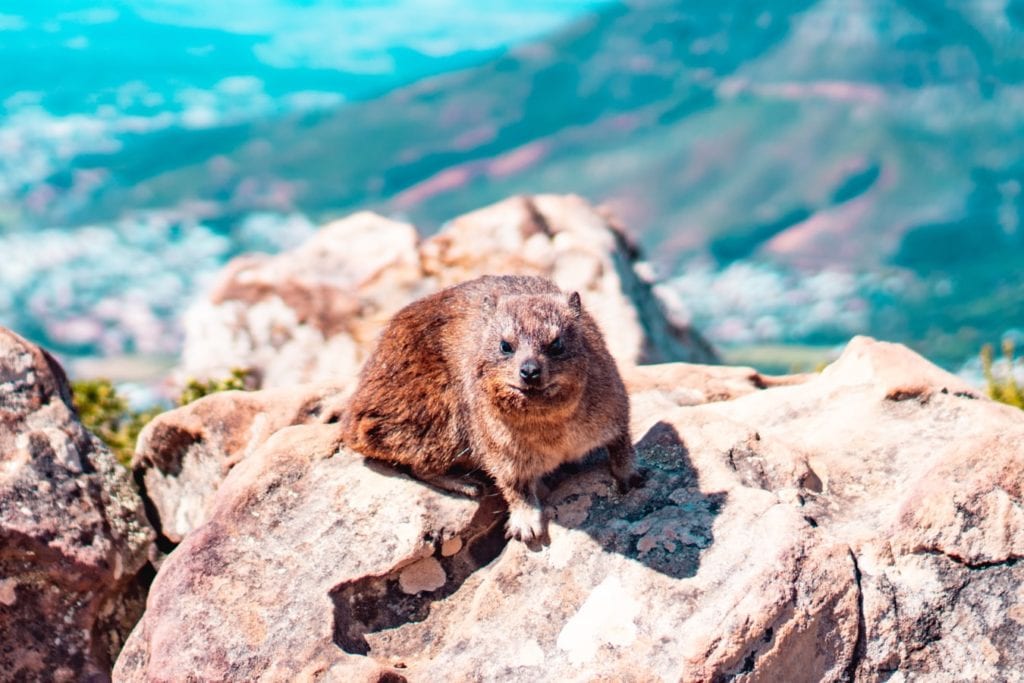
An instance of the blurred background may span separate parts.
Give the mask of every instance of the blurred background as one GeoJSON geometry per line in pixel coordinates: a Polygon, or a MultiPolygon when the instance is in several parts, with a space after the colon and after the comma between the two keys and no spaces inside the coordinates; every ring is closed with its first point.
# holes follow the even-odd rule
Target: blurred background
{"type": "Polygon", "coordinates": [[[278,251],[299,243],[324,220],[365,208],[409,220],[428,233],[450,218],[518,192],[577,193],[614,209],[665,280],[664,291],[731,360],[780,371],[812,367],[856,332],[906,343],[949,369],[971,372],[982,344],[1021,337],[1024,326],[1024,0],[776,0],[772,1],[396,0],[321,2],[314,0],[125,0],[121,2],[6,0],[0,11],[0,323],[57,352],[73,368],[114,375],[171,364],[182,342],[179,316],[219,267],[242,251],[278,251]]]}

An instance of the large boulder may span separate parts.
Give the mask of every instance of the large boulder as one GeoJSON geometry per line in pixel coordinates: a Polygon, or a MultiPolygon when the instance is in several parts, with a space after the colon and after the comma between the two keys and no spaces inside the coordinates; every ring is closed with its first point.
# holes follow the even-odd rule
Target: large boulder
{"type": "Polygon", "coordinates": [[[72,406],[68,383],[62,369],[48,353],[0,327],[0,680],[47,680],[62,681],[107,680],[116,655],[142,610],[153,531],[146,520],[142,502],[129,476],[104,445],[82,426],[72,406]]]}
{"type": "Polygon", "coordinates": [[[671,319],[656,296],[636,249],[619,226],[576,196],[516,197],[455,219],[430,239],[421,240],[413,226],[364,212],[322,227],[306,244],[278,256],[250,255],[233,260],[215,283],[208,299],[191,308],[185,319],[186,334],[181,372],[192,377],[220,376],[239,366],[252,370],[263,388],[313,381],[345,381],[356,374],[385,322],[404,305],[438,289],[486,274],[522,273],[548,276],[565,290],[577,290],[605,332],[611,352],[623,363],[678,361],[714,362],[716,356],[707,342],[685,324],[671,319]]]}
{"type": "Polygon", "coordinates": [[[458,680],[864,680],[919,677],[932,680],[1013,680],[1024,670],[1024,490],[1024,412],[992,402],[904,347],[858,338],[821,374],[778,380],[744,370],[670,366],[629,376],[639,459],[650,474],[648,485],[619,496],[598,456],[548,477],[551,544],[536,553],[501,538],[501,510],[493,496],[482,504],[442,493],[343,449],[332,424],[302,425],[281,430],[233,468],[209,499],[206,518],[165,561],[153,585],[146,614],[130,638],[114,674],[121,680],[176,679],[190,672],[209,679],[458,680]],[[697,385],[695,393],[673,385],[672,378],[697,385]]]}

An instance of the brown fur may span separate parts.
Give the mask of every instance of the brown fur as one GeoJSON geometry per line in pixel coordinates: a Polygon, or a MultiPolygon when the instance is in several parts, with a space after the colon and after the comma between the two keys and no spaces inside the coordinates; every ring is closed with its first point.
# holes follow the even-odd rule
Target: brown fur
{"type": "Polygon", "coordinates": [[[478,495],[480,487],[451,475],[452,468],[482,469],[493,478],[510,506],[509,535],[531,543],[545,536],[543,517],[536,493],[538,479],[566,462],[577,460],[596,448],[608,446],[610,469],[621,489],[641,483],[641,475],[634,469],[634,453],[629,433],[629,404],[624,385],[595,322],[580,304],[578,294],[565,295],[550,281],[533,276],[487,276],[446,289],[409,305],[393,317],[364,368],[347,412],[344,441],[363,455],[410,467],[416,476],[441,487],[469,495],[478,495]],[[532,370],[535,376],[532,383],[520,373],[532,370]],[[560,338],[562,350],[551,344],[560,338]]]}

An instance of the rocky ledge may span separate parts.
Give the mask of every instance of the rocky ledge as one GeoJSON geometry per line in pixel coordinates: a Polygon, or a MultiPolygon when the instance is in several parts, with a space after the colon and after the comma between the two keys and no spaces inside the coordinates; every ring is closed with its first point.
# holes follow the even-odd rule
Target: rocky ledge
{"type": "MultiPolygon", "coordinates": [[[[1024,412],[981,398],[974,389],[900,346],[857,337],[822,374],[770,379],[747,369],[671,364],[629,371],[639,460],[652,473],[647,487],[617,495],[599,457],[550,477],[551,545],[536,553],[502,538],[502,506],[496,497],[479,503],[442,493],[343,448],[328,411],[292,412],[301,423],[267,435],[244,421],[229,430],[236,447],[213,447],[223,407],[205,413],[203,403],[239,401],[240,409],[296,404],[296,389],[222,395],[164,415],[151,430],[193,430],[186,459],[166,452],[166,462],[189,463],[180,473],[237,461],[220,484],[190,504],[204,519],[166,559],[151,588],[147,609],[116,665],[117,680],[178,680],[192,673],[205,680],[576,680],[880,680],[899,674],[939,680],[1011,680],[1024,667],[1024,491],[1024,412]]],[[[137,462],[144,479],[158,465],[150,438],[137,462]]],[[[163,488],[155,510],[174,510],[175,489],[163,488]]],[[[308,405],[321,405],[325,389],[311,385],[308,405]]],[[[172,478],[176,464],[158,475],[172,478]]]]}
{"type": "Polygon", "coordinates": [[[649,680],[1022,680],[1024,650],[1024,411],[995,403],[904,347],[856,337],[822,373],[771,378],[753,370],[679,362],[637,366],[636,362],[710,358],[698,336],[665,314],[621,230],[577,198],[517,198],[455,221],[437,236],[420,242],[410,227],[363,214],[332,225],[295,253],[237,261],[197,312],[185,365],[192,370],[254,367],[266,389],[216,394],[159,416],[140,436],[129,476],[73,414],[65,376],[51,356],[9,332],[0,334],[0,680],[238,681],[649,680]],[[544,273],[583,294],[615,348],[630,392],[638,460],[651,473],[645,487],[617,495],[598,453],[546,480],[551,544],[535,552],[504,538],[501,496],[470,500],[441,492],[346,449],[336,428],[352,375],[387,314],[421,293],[488,270],[544,273]]]}

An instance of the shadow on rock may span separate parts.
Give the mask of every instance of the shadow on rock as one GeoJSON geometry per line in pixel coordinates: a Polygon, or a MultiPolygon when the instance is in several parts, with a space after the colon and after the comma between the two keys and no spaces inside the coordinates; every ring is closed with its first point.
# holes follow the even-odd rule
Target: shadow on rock
{"type": "Polygon", "coordinates": [[[686,447],[673,426],[665,422],[657,422],[636,444],[638,465],[646,470],[648,475],[646,484],[621,495],[616,493],[602,453],[593,454],[581,462],[561,468],[546,480],[551,489],[546,501],[554,525],[584,531],[598,541],[605,551],[618,553],[675,579],[693,577],[698,571],[701,553],[713,543],[712,525],[726,500],[726,493],[705,493],[699,490],[697,476],[686,447]]]}
{"type": "MultiPolygon", "coordinates": [[[[552,525],[582,531],[596,539],[604,551],[618,553],[674,579],[691,577],[697,573],[702,552],[713,543],[712,525],[726,499],[726,493],[701,493],[687,448],[672,425],[659,421],[637,443],[638,465],[648,472],[646,485],[618,495],[607,467],[606,455],[600,450],[580,462],[564,466],[544,480],[550,491],[544,500],[552,525]]],[[[504,537],[507,507],[493,485],[489,485],[467,533],[456,548],[435,539],[433,553],[384,576],[366,576],[337,585],[329,592],[334,606],[334,643],[348,654],[367,655],[372,650],[390,651],[389,640],[402,632],[398,627],[428,620],[432,605],[455,594],[472,573],[496,559],[510,542],[504,537]]],[[[363,466],[385,477],[409,478],[407,471],[367,459],[363,466]]]]}
{"type": "MultiPolygon", "coordinates": [[[[484,497],[467,530],[467,540],[443,543],[438,539],[423,539],[434,544],[434,553],[385,576],[369,576],[339,584],[329,592],[334,605],[334,643],[348,654],[366,655],[371,651],[365,635],[424,620],[429,616],[431,604],[448,597],[457,591],[471,574],[497,557],[505,546],[504,527],[507,509],[499,494],[484,497]]],[[[376,471],[388,468],[368,461],[367,465],[376,471]]]]}

